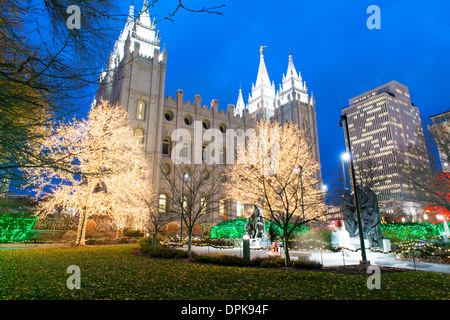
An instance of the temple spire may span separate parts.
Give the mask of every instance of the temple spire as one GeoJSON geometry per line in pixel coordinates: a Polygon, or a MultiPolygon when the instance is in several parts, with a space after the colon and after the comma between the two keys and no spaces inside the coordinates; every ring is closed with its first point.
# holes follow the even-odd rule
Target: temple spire
{"type": "Polygon", "coordinates": [[[257,78],[255,85],[255,87],[257,87],[261,85],[265,85],[266,86],[271,87],[270,79],[268,75],[267,69],[264,61],[264,57],[262,53],[265,46],[261,46],[260,49],[260,63],[258,71],[257,78]]]}
{"type": "Polygon", "coordinates": [[[245,109],[245,105],[244,100],[242,94],[242,90],[240,86],[239,91],[238,99],[237,101],[234,113],[235,117],[237,115],[242,116],[243,110],[245,109]]]}
{"type": "Polygon", "coordinates": [[[257,79],[255,84],[252,84],[252,89],[251,93],[249,97],[248,104],[247,108],[251,116],[256,117],[261,116],[265,119],[269,119],[273,114],[274,109],[275,91],[275,86],[273,82],[271,84],[265,63],[264,59],[263,50],[264,46],[260,46],[260,62],[258,70],[257,79]]]}
{"type": "Polygon", "coordinates": [[[297,79],[299,80],[299,76],[297,73],[293,60],[291,52],[291,50],[289,50],[289,58],[288,67],[286,75],[286,79],[292,78],[297,79]]]}
{"type": "Polygon", "coordinates": [[[144,0],[143,6],[139,16],[138,20],[143,26],[147,27],[151,27],[152,25],[150,18],[148,2],[147,0],[144,0]]]}

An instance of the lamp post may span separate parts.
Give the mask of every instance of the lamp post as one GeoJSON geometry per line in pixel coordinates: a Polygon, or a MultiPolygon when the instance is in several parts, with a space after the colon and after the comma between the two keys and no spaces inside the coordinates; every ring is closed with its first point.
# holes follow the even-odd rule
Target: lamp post
{"type": "Polygon", "coordinates": [[[247,260],[250,260],[250,242],[249,240],[250,238],[248,234],[245,234],[243,237],[243,258],[247,260]]]}
{"type": "Polygon", "coordinates": [[[323,191],[324,195],[323,200],[324,198],[325,208],[325,217],[327,218],[325,218],[328,223],[328,209],[326,201],[327,196],[326,194],[328,190],[328,186],[322,182],[321,189],[323,191]]]}
{"type": "Polygon", "coordinates": [[[349,162],[350,158],[350,154],[347,152],[343,152],[340,157],[341,158],[342,168],[343,177],[343,181],[344,191],[347,187],[346,182],[345,167],[344,162],[349,162]]]}
{"type": "Polygon", "coordinates": [[[353,186],[354,194],[354,198],[357,217],[358,226],[359,234],[361,249],[362,261],[360,261],[360,264],[368,264],[365,248],[361,219],[360,207],[359,202],[356,185],[356,181],[352,153],[351,144],[348,127],[347,116],[346,114],[341,115],[339,126],[342,127],[342,122],[345,121],[345,125],[344,130],[347,140],[348,144],[348,153],[350,158],[349,160],[351,172],[353,186]]]}

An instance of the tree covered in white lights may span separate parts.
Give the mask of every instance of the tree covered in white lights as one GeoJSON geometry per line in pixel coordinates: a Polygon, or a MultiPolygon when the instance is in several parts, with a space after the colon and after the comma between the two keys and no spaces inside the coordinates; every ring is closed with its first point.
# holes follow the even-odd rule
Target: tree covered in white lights
{"type": "Polygon", "coordinates": [[[106,217],[112,221],[117,230],[122,230],[126,225],[146,224],[146,212],[135,208],[129,202],[136,184],[143,183],[143,176],[146,165],[145,153],[139,141],[139,137],[135,137],[131,128],[127,126],[127,114],[121,107],[102,102],[91,109],[86,120],[74,120],[68,123],[61,123],[55,126],[53,135],[49,136],[33,151],[51,158],[58,166],[29,166],[24,169],[29,183],[33,187],[41,201],[39,207],[44,216],[54,212],[55,207],[74,208],[78,217],[77,235],[75,245],[84,245],[87,221],[89,217],[96,215],[106,217]]]}
{"type": "Polygon", "coordinates": [[[266,219],[281,228],[285,251],[286,266],[290,266],[288,240],[295,229],[309,222],[323,217],[325,212],[324,192],[320,188],[321,181],[318,180],[319,163],[314,157],[311,149],[312,143],[298,127],[297,125],[291,122],[286,122],[281,125],[277,122],[258,121],[254,131],[250,133],[246,145],[237,150],[238,154],[246,156],[236,164],[230,167],[229,174],[226,185],[227,192],[232,199],[241,201],[248,204],[259,204],[266,219]]]}

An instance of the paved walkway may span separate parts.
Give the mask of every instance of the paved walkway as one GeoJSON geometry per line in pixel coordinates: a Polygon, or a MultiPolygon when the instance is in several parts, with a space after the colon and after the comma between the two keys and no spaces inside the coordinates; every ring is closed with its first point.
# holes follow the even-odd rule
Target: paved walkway
{"type": "MultiPolygon", "coordinates": [[[[450,265],[446,264],[429,263],[398,260],[396,254],[391,253],[372,252],[368,250],[366,252],[367,259],[371,265],[383,266],[401,268],[423,271],[428,271],[446,273],[450,273],[450,265]]],[[[347,250],[336,252],[327,251],[319,252],[311,252],[290,250],[291,256],[293,260],[297,258],[295,254],[301,253],[306,254],[310,254],[310,260],[320,262],[324,267],[348,265],[357,265],[362,258],[360,251],[354,252],[347,250]]],[[[218,252],[234,255],[242,257],[243,253],[242,248],[220,249],[207,246],[192,246],[193,250],[197,253],[218,252]]],[[[262,249],[251,249],[250,257],[267,257],[270,251],[262,249]]],[[[284,257],[284,251],[274,254],[284,257]]],[[[183,249],[187,249],[185,245],[183,249]]]]}

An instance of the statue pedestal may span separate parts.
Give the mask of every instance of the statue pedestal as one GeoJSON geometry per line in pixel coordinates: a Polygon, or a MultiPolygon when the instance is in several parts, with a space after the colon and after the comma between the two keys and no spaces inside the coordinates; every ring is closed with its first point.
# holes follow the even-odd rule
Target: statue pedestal
{"type": "MultiPolygon", "coordinates": [[[[350,237],[350,242],[354,247],[355,249],[359,249],[361,248],[360,239],[359,237],[352,237],[351,239],[350,237]]],[[[364,245],[366,249],[370,249],[369,242],[369,240],[368,239],[364,239],[364,245]]]]}
{"type": "Polygon", "coordinates": [[[332,232],[331,239],[331,246],[334,248],[346,248],[351,250],[355,250],[355,249],[348,232],[345,230],[337,230],[332,232]]]}
{"type": "Polygon", "coordinates": [[[271,245],[270,240],[266,239],[256,238],[254,239],[250,239],[250,248],[271,248],[271,245]]]}
{"type": "Polygon", "coordinates": [[[389,239],[382,239],[383,248],[383,252],[387,252],[391,251],[391,244],[389,239]]]}

